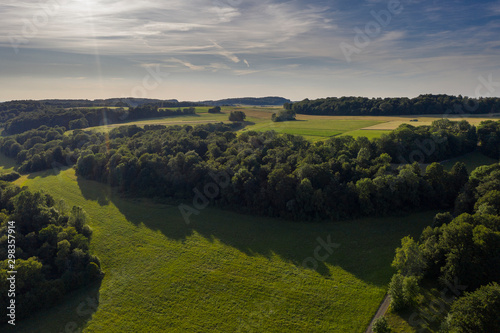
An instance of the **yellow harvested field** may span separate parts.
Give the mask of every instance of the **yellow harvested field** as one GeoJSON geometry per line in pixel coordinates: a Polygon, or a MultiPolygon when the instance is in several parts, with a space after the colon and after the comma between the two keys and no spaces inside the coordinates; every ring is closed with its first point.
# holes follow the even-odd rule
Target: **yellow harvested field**
{"type": "MultiPolygon", "coordinates": [[[[420,117],[362,117],[367,119],[376,118],[374,119],[386,118],[387,122],[363,128],[365,130],[393,130],[397,129],[400,125],[405,124],[409,124],[413,126],[427,126],[431,125],[433,121],[438,120],[444,118],[419,116],[420,117]],[[414,119],[419,121],[409,121],[414,119]]],[[[471,124],[475,126],[479,125],[482,122],[488,120],[499,120],[498,114],[490,118],[478,117],[448,117],[449,120],[454,121],[458,121],[465,120],[471,124]]]]}

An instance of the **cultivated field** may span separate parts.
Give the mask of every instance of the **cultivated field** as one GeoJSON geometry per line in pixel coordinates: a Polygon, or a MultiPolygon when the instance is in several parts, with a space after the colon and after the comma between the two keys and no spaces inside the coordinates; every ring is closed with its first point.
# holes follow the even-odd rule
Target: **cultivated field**
{"type": "Polygon", "coordinates": [[[69,206],[80,205],[88,212],[93,230],[92,251],[100,257],[105,275],[101,285],[89,287],[87,293],[80,291],[64,304],[54,309],[40,313],[12,328],[0,327],[1,332],[65,332],[65,327],[82,328],[84,332],[284,332],[364,332],[385,293],[392,271],[390,267],[394,252],[402,237],[409,234],[416,236],[432,220],[433,212],[416,214],[412,216],[330,223],[297,223],[245,215],[209,208],[191,216],[191,224],[187,225],[176,207],[154,204],[148,201],[133,201],[122,199],[104,184],[76,179],[73,168],[56,173],[50,171],[21,177],[16,184],[47,191],[57,199],[64,198],[69,206]],[[321,250],[319,239],[330,242],[337,244],[329,250],[321,250]],[[322,260],[314,259],[315,251],[319,246],[322,260]],[[97,310],[89,305],[97,298],[97,310]],[[305,260],[312,268],[304,268],[305,260]]]}
{"type": "MultiPolygon", "coordinates": [[[[196,107],[196,115],[177,116],[137,121],[126,123],[143,127],[148,124],[159,124],[168,126],[175,125],[191,125],[222,122],[229,123],[228,118],[230,111],[243,111],[247,116],[244,128],[239,131],[264,131],[273,130],[279,133],[302,135],[307,139],[311,141],[323,140],[333,136],[342,135],[349,135],[354,137],[363,136],[370,138],[377,138],[395,129],[405,122],[414,126],[430,125],[434,120],[443,119],[435,116],[396,116],[392,117],[380,116],[324,116],[296,115],[296,121],[275,123],[271,121],[271,115],[281,109],[281,107],[251,107],[240,106],[236,107],[222,107],[222,114],[211,114],[207,112],[210,107],[196,107]]],[[[498,120],[500,115],[492,114],[490,118],[482,116],[448,117],[452,120],[465,120],[476,126],[482,121],[491,119],[498,120]]],[[[105,126],[95,127],[96,130],[105,131],[124,125],[125,124],[114,124],[105,126]]]]}

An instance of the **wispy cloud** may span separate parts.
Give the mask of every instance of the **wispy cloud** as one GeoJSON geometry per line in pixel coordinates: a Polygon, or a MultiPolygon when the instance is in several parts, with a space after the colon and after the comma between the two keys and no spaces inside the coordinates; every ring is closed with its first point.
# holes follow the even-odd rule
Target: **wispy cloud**
{"type": "Polygon", "coordinates": [[[461,72],[497,72],[498,55],[500,50],[500,1],[452,2],[402,1],[404,9],[401,14],[391,16],[391,20],[349,64],[338,46],[341,42],[354,43],[358,28],[364,31],[367,23],[375,21],[372,12],[387,11],[388,0],[290,0],[235,1],[229,0],[171,0],[167,1],[95,0],[76,0],[54,1],[25,0],[0,2],[0,69],[5,80],[0,82],[0,88],[6,87],[8,78],[26,73],[40,77],[86,77],[85,82],[93,77],[119,78],[141,81],[144,74],[144,64],[158,64],[182,80],[188,72],[204,82],[208,79],[202,75],[211,75],[210,83],[222,85],[243,76],[254,80],[254,86],[263,85],[272,91],[277,84],[285,84],[281,78],[287,77],[286,87],[297,86],[292,91],[316,94],[323,90],[328,96],[352,84],[353,94],[364,94],[355,90],[364,84],[355,83],[357,76],[375,84],[390,77],[395,80],[402,78],[435,79],[436,75],[461,72]],[[46,64],[58,62],[61,66],[50,66],[46,64]],[[321,83],[321,90],[314,86],[321,83]]]}

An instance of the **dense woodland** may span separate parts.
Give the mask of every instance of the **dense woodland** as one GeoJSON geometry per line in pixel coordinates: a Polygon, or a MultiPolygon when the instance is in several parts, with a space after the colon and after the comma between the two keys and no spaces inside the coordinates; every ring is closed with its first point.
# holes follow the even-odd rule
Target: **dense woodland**
{"type": "Polygon", "coordinates": [[[302,101],[294,103],[285,103],[285,108],[293,110],[298,114],[321,115],[361,115],[366,116],[370,115],[374,116],[381,115],[385,116],[396,115],[416,115],[433,114],[437,115],[458,114],[477,114],[500,113],[500,98],[471,98],[459,96],[441,95],[432,95],[421,95],[415,98],[379,98],[347,97],[319,99],[313,100],[306,99],[302,101]]]}
{"type": "MultiPolygon", "coordinates": [[[[445,287],[456,286],[454,293],[450,290],[448,297],[462,296],[452,304],[451,310],[443,326],[443,332],[500,332],[500,285],[500,201],[500,163],[489,166],[483,166],[473,171],[468,180],[461,188],[452,214],[448,212],[436,215],[433,226],[427,227],[418,240],[406,236],[402,241],[402,246],[397,250],[393,265],[397,270],[397,274],[393,276],[389,289],[392,299],[392,308],[399,311],[418,306],[416,301],[420,281],[437,281],[445,287]]],[[[425,324],[422,317],[412,319],[414,323],[425,324]]]]}
{"type": "Polygon", "coordinates": [[[76,164],[77,175],[109,184],[125,192],[142,196],[181,200],[192,199],[195,188],[203,192],[205,185],[214,181],[211,175],[223,172],[230,174],[231,185],[221,190],[219,195],[211,200],[214,205],[290,219],[339,219],[370,215],[383,215],[420,209],[453,207],[458,192],[467,180],[466,169],[458,164],[449,173],[439,164],[430,164],[424,172],[416,162],[432,163],[459,156],[477,149],[494,158],[498,158],[498,144],[500,136],[500,122],[487,122],[477,129],[464,121],[458,122],[439,120],[428,126],[414,127],[410,125],[403,125],[390,134],[378,139],[335,137],[324,142],[310,143],[302,137],[271,132],[259,133],[251,131],[236,135],[233,130],[237,125],[214,124],[181,127],[147,126],[143,129],[133,125],[116,128],[107,134],[78,130],[66,135],[62,127],[44,127],[0,140],[0,152],[17,159],[20,172],[32,172],[76,164]]]}
{"type": "MultiPolygon", "coordinates": [[[[40,192],[31,192],[0,180],[0,258],[8,258],[9,231],[8,227],[13,226],[16,248],[15,253],[16,283],[15,297],[16,305],[16,318],[22,318],[28,315],[34,310],[50,306],[62,300],[67,293],[89,283],[99,280],[102,275],[99,259],[89,253],[89,244],[92,232],[87,223],[86,213],[79,207],[74,207],[70,210],[63,201],[56,202],[50,195],[40,192]]],[[[9,290],[8,259],[0,261],[0,290],[5,291],[9,290]]],[[[0,307],[6,309],[9,304],[8,292],[3,292],[0,296],[0,307]]],[[[0,318],[0,323],[5,323],[9,318],[5,315],[0,318]]]]}

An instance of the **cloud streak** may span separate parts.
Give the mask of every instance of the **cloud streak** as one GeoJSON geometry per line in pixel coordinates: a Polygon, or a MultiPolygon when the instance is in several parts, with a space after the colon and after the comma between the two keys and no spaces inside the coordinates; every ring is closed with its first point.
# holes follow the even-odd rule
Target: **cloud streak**
{"type": "MultiPolygon", "coordinates": [[[[365,84],[355,84],[357,77],[374,82],[412,77],[420,84],[439,75],[459,76],[465,71],[473,73],[498,73],[497,64],[500,47],[500,1],[481,1],[471,4],[459,1],[429,4],[424,1],[402,1],[404,9],[401,14],[393,17],[391,21],[351,63],[346,62],[339,46],[342,42],[352,43],[356,35],[355,28],[361,28],[374,19],[370,13],[387,9],[388,1],[376,0],[295,1],[201,0],[138,1],[122,0],[28,0],[23,2],[9,1],[0,4],[0,68],[5,78],[0,80],[0,88],[5,87],[8,79],[22,72],[29,71],[40,78],[44,77],[43,64],[50,62],[48,57],[60,57],[72,73],[67,75],[58,70],[50,72],[47,66],[45,76],[76,77],[93,78],[84,71],[94,72],[100,63],[103,78],[119,77],[125,80],[141,80],[141,64],[160,64],[183,81],[191,73],[190,79],[206,82],[205,73],[210,75],[212,84],[222,84],[223,80],[248,88],[247,81],[238,81],[240,77],[252,78],[254,86],[261,85],[269,88],[270,94],[286,78],[295,78],[296,82],[292,92],[305,85],[303,95],[291,98],[313,97],[317,95],[335,95],[340,84],[340,75],[354,95],[368,95],[368,90],[356,91],[365,84]],[[14,53],[13,42],[19,54],[14,53]],[[315,86],[321,84],[320,90],[315,86]]],[[[467,94],[467,83],[463,82],[463,89],[450,79],[447,84],[459,93],[467,94]]],[[[413,94],[414,90],[409,89],[407,95],[413,94]]],[[[230,95],[238,95],[235,89],[230,95]]],[[[292,81],[285,85],[291,87],[292,81]]]]}

